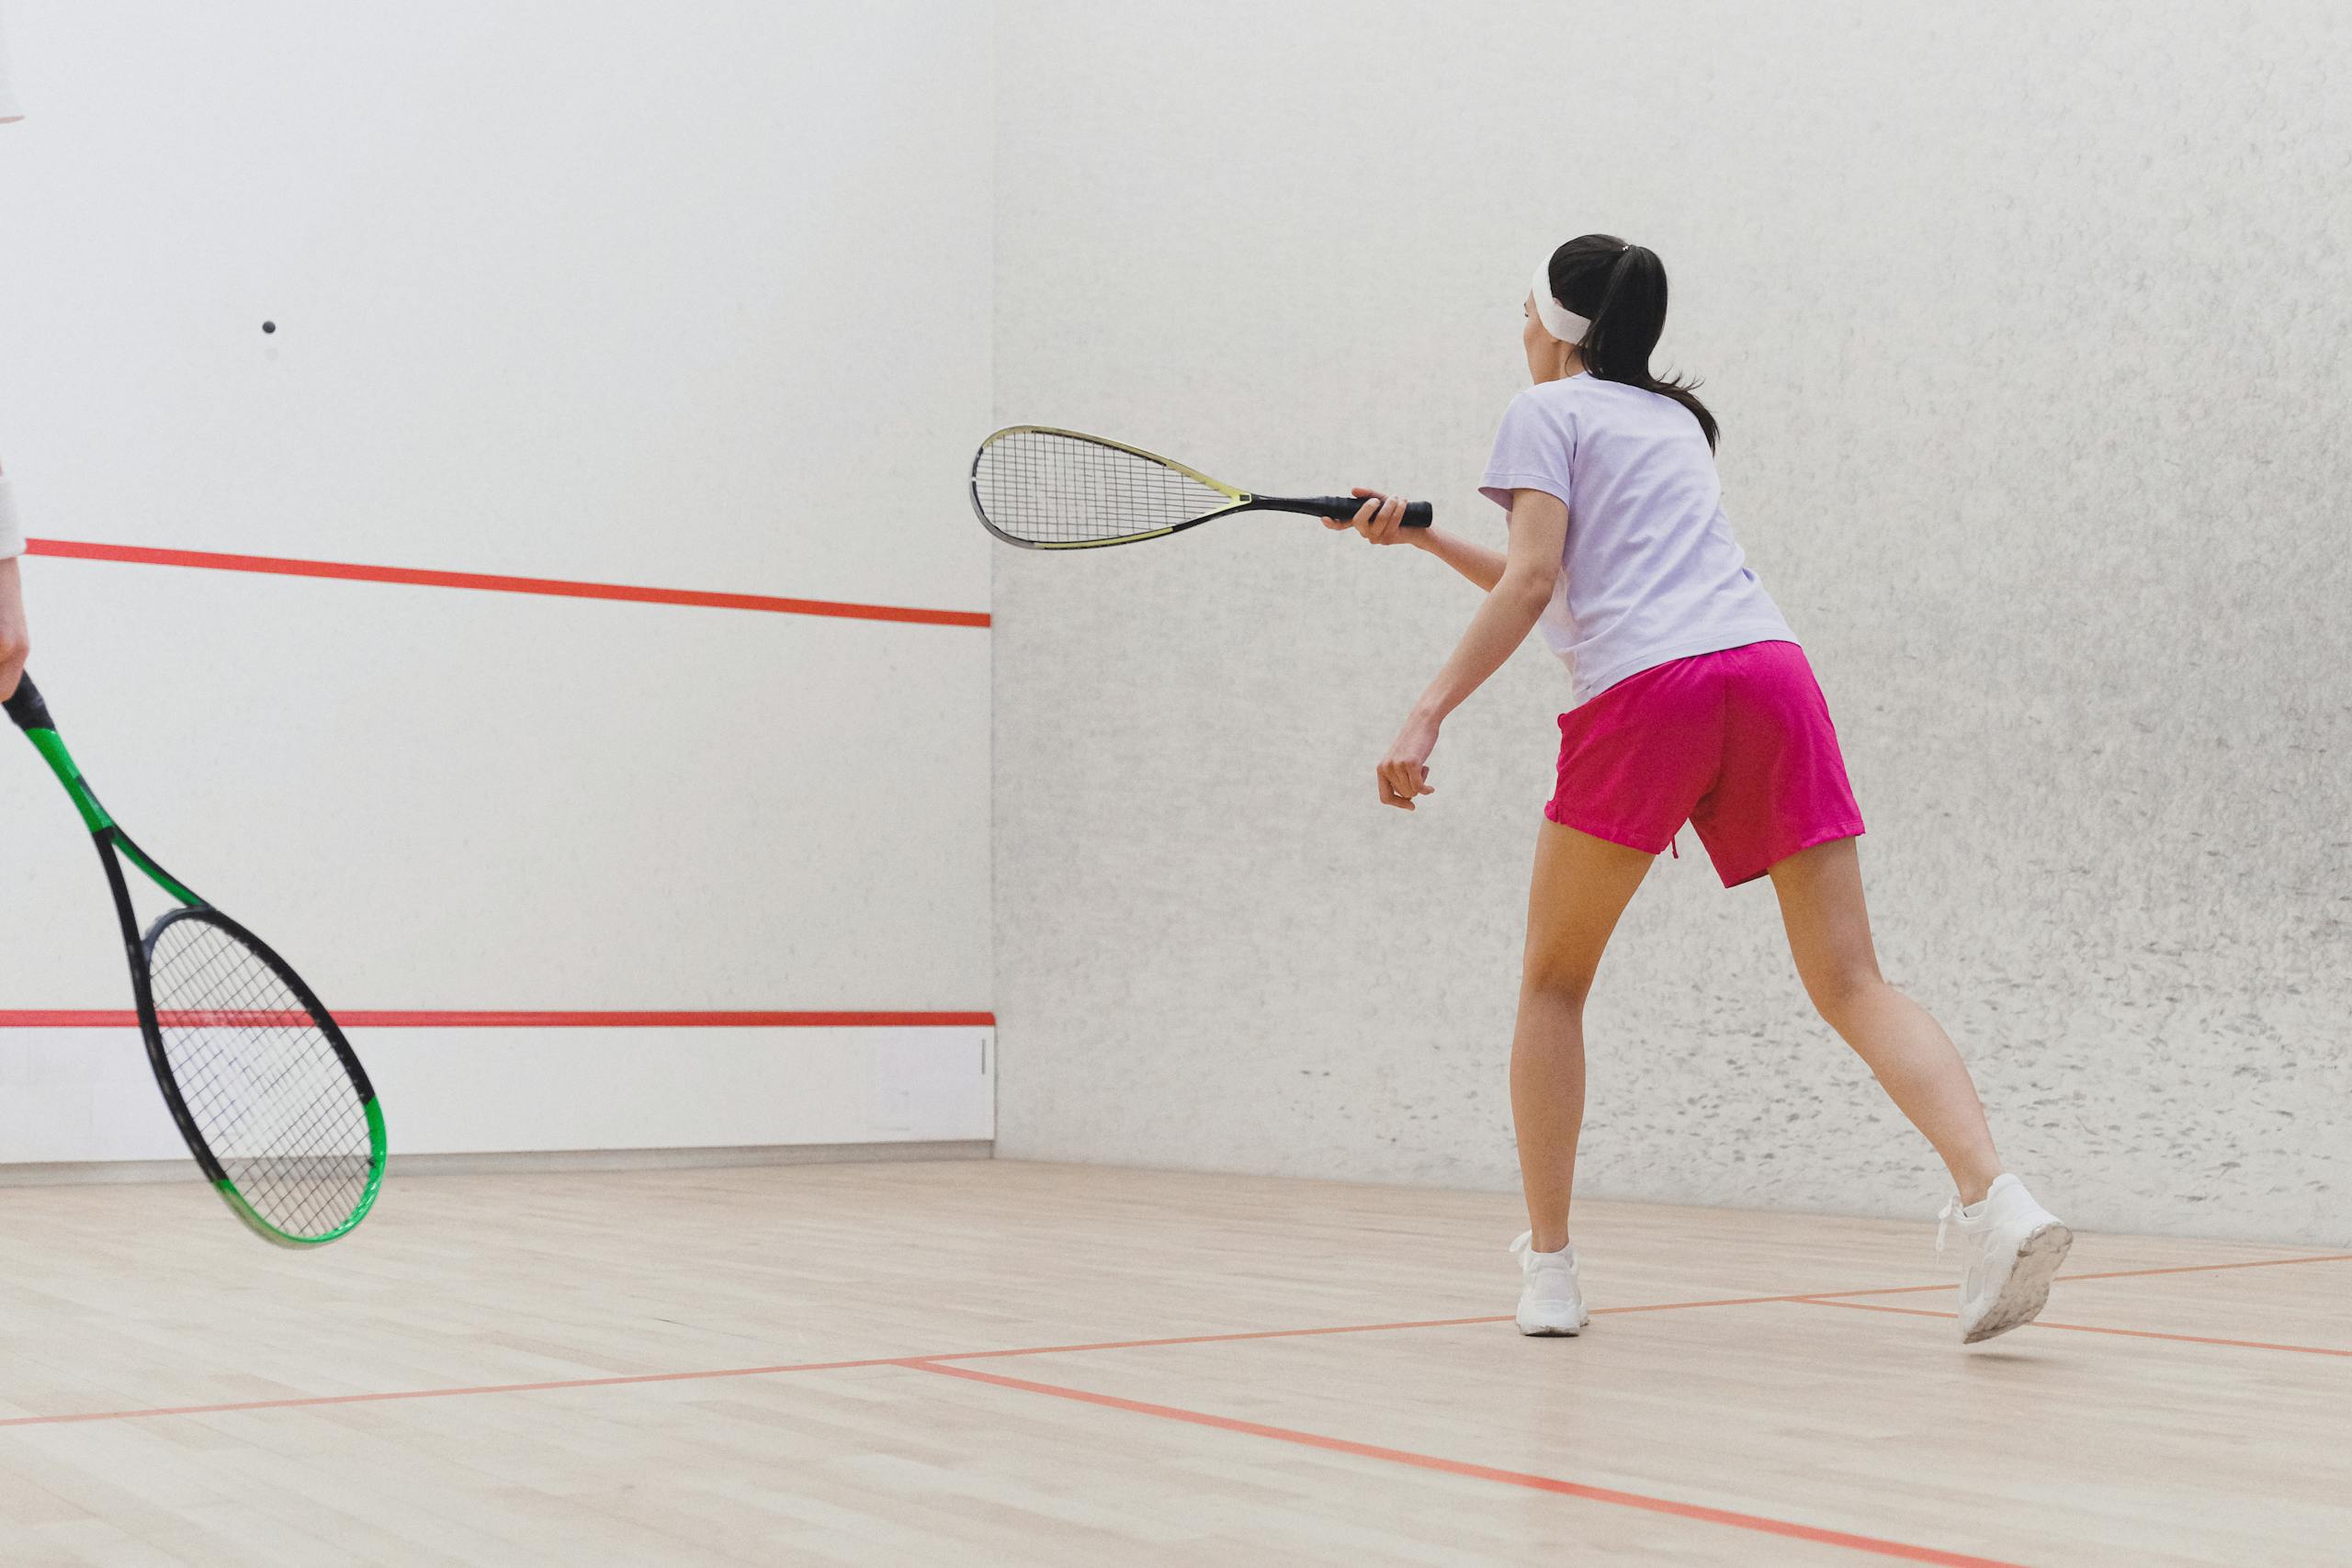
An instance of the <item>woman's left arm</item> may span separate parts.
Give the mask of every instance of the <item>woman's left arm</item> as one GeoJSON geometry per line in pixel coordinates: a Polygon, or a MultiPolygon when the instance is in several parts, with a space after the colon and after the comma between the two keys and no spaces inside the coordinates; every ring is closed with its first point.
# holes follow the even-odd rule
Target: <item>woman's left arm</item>
{"type": "Polygon", "coordinates": [[[1434,792],[1428,781],[1428,760],[1434,749],[1443,719],[1508,660],[1549,604],[1561,569],[1569,510],[1558,498],[1540,490],[1521,489],[1513,492],[1506,564],[1501,577],[1485,599],[1449,660],[1417,704],[1375,773],[1381,803],[1413,810],[1417,796],[1434,792]]]}
{"type": "Polygon", "coordinates": [[[28,644],[17,557],[23,551],[23,541],[14,509],[11,483],[4,470],[0,470],[0,700],[13,695],[28,657],[28,644]]]}

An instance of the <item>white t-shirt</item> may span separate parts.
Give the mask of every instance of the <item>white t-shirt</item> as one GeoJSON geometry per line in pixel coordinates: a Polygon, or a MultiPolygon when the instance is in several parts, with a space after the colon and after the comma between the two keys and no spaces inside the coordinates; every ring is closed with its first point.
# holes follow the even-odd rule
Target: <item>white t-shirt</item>
{"type": "Polygon", "coordinates": [[[11,90],[4,18],[0,20],[0,124],[23,118],[23,111],[11,90]]]}
{"type": "Polygon", "coordinates": [[[1508,509],[1514,489],[1542,490],[1568,504],[1570,519],[1560,577],[1538,626],[1569,670],[1575,704],[1580,705],[1623,679],[1675,660],[1768,640],[1797,640],[1744,558],[1723,511],[1719,478],[1703,433],[1690,412],[1667,396],[1581,374],[1528,388],[1508,406],[1481,491],[1508,509]]]}

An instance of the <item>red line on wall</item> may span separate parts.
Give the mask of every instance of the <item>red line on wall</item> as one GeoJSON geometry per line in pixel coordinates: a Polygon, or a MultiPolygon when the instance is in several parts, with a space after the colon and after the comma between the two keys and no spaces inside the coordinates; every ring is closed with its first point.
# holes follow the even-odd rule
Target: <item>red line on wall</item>
{"type": "MultiPolygon", "coordinates": [[[[356,1010],[336,1011],[335,1019],[346,1028],[824,1028],[949,1026],[994,1027],[994,1015],[989,1011],[850,1010],[356,1010]]],[[[0,1010],[0,1028],[135,1028],[139,1020],[131,1010],[0,1010]]]]}
{"type": "Polygon", "coordinates": [[[31,539],[26,546],[30,555],[230,571],[368,581],[537,595],[745,610],[794,615],[987,628],[991,622],[988,613],[881,605],[765,595],[627,585],[152,547],[53,539],[31,539]]]}

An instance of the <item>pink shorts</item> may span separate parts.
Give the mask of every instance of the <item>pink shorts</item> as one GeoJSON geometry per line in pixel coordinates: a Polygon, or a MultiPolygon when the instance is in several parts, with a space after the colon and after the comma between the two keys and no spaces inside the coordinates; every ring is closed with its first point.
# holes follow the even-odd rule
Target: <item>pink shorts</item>
{"type": "Polygon", "coordinates": [[[1695,829],[1725,887],[1739,886],[1802,849],[1865,831],[1824,698],[1802,649],[1793,642],[1768,641],[1675,660],[1626,678],[1558,719],[1563,737],[1555,793],[1544,814],[1549,819],[1601,839],[1652,853],[1667,850],[1686,819],[1695,829]]]}

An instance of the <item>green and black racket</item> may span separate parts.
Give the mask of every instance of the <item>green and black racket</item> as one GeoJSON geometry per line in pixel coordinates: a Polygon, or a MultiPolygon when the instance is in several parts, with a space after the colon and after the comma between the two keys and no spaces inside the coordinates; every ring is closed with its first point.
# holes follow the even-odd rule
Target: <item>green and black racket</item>
{"type": "Polygon", "coordinates": [[[33,682],[26,677],[4,706],[63,783],[96,842],[114,899],[131,976],[138,1021],[161,1095],[204,1175],[238,1217],[266,1241],[298,1248],[321,1245],[348,1233],[369,1212],[380,1186],[387,1156],[383,1120],[369,1080],[334,1018],[304,982],[269,946],[167,874],[117,825],[84,781],[33,682]],[[126,859],[177,903],[141,934],[121,863],[126,859]]]}
{"type": "MultiPolygon", "coordinates": [[[[1341,496],[1292,498],[1252,494],[1215,479],[1183,464],[1114,440],[1051,427],[1022,425],[1001,430],[987,438],[975,457],[970,481],[971,503],[983,525],[1001,540],[1024,547],[1059,549],[1099,547],[1165,536],[1217,518],[1254,510],[1341,519],[1353,518],[1363,500],[1341,496]]],[[[1431,503],[1416,501],[1406,507],[1403,525],[1427,528],[1434,517],[1431,503]]]]}

